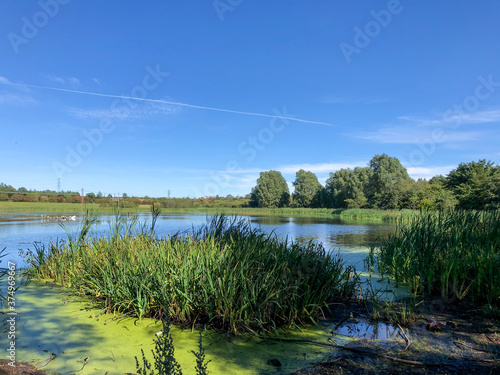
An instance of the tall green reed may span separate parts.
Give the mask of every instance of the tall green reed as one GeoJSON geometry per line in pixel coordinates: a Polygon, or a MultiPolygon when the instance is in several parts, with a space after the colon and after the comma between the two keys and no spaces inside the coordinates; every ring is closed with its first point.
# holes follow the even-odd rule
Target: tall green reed
{"type": "Polygon", "coordinates": [[[259,331],[298,324],[315,319],[327,306],[341,297],[351,296],[356,289],[357,279],[354,269],[346,266],[340,256],[329,253],[321,245],[311,242],[304,245],[287,239],[283,240],[273,234],[266,234],[253,227],[245,220],[218,215],[207,219],[207,223],[188,234],[181,233],[157,239],[153,234],[154,227],[148,231],[117,230],[110,237],[89,238],[75,251],[67,243],[62,246],[51,246],[43,262],[31,261],[30,270],[40,277],[48,277],[72,287],[82,294],[88,295],[101,308],[140,317],[160,317],[166,311],[172,320],[193,324],[197,322],[209,323],[212,327],[232,331],[259,331]]]}
{"type": "Polygon", "coordinates": [[[423,212],[411,219],[406,224],[399,222],[395,233],[383,242],[378,252],[371,251],[372,264],[375,257],[380,272],[392,274],[396,281],[406,283],[413,289],[420,287],[428,295],[439,294],[447,300],[468,300],[475,303],[486,303],[500,305],[500,233],[500,210],[486,211],[466,211],[457,210],[438,212],[423,212]]]}

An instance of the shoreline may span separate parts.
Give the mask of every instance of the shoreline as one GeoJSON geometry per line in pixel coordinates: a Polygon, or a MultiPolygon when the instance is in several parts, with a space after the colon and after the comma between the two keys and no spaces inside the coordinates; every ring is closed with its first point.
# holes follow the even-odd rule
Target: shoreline
{"type": "MultiPolygon", "coordinates": [[[[197,207],[195,208],[162,208],[162,213],[221,213],[229,215],[274,216],[299,217],[322,218],[337,218],[355,220],[364,220],[388,222],[394,222],[401,218],[409,217],[420,211],[416,210],[392,210],[370,209],[336,209],[314,208],[262,208],[240,207],[197,207]]],[[[55,203],[33,202],[0,202],[0,215],[3,214],[27,212],[44,213],[50,212],[67,213],[80,213],[89,211],[98,214],[110,214],[115,211],[115,207],[103,207],[98,204],[86,204],[82,207],[80,203],[55,203]]],[[[136,207],[126,208],[120,208],[120,212],[141,213],[147,213],[151,211],[151,205],[140,205],[136,207]]]]}

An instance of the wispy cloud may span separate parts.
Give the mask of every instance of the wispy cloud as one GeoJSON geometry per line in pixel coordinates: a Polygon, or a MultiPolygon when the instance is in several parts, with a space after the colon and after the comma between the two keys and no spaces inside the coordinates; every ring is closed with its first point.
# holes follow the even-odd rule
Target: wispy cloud
{"type": "Polygon", "coordinates": [[[264,168],[241,168],[229,171],[208,169],[182,169],[178,170],[185,173],[217,175],[248,176],[255,176],[256,179],[259,176],[260,172],[272,170],[278,171],[285,175],[294,174],[301,169],[319,174],[334,172],[340,169],[345,168],[365,167],[369,163],[366,161],[358,161],[360,162],[346,163],[311,163],[299,164],[281,165],[264,168]]]}
{"type": "Polygon", "coordinates": [[[465,126],[472,125],[482,125],[500,123],[500,109],[492,109],[468,113],[444,113],[431,117],[405,116],[399,116],[393,124],[386,124],[373,131],[364,131],[350,134],[355,138],[359,138],[387,144],[419,144],[431,142],[445,144],[450,147],[455,147],[460,143],[483,140],[490,136],[491,128],[490,131],[483,127],[478,131],[478,127],[474,128],[465,128],[465,126]]]}
{"type": "Polygon", "coordinates": [[[443,113],[434,118],[428,118],[412,116],[401,116],[397,118],[399,120],[413,124],[415,126],[422,126],[456,127],[456,124],[466,125],[483,124],[487,123],[500,122],[500,110],[496,109],[492,110],[487,110],[468,113],[443,113]]]}
{"type": "Polygon", "coordinates": [[[354,163],[332,163],[300,164],[286,165],[278,166],[277,170],[284,174],[288,174],[295,173],[301,169],[315,173],[327,173],[336,171],[343,168],[353,168],[361,166],[363,167],[367,165],[367,161],[361,161],[354,163]]]}
{"type": "Polygon", "coordinates": [[[438,137],[432,128],[421,128],[409,126],[388,126],[372,132],[365,132],[355,135],[355,137],[387,144],[422,144],[432,141],[436,143],[448,143],[459,142],[476,141],[481,139],[485,136],[485,132],[479,131],[463,131],[449,130],[441,132],[438,137]]]}
{"type": "Polygon", "coordinates": [[[118,108],[110,109],[112,108],[104,109],[93,109],[71,108],[67,111],[72,115],[78,118],[111,119],[109,120],[142,119],[158,115],[173,115],[181,111],[180,107],[159,103],[148,103],[146,104],[141,104],[134,108],[127,106],[119,106],[118,108]]]}
{"type": "Polygon", "coordinates": [[[423,178],[424,179],[429,179],[435,176],[440,175],[446,175],[452,170],[457,167],[454,165],[449,165],[445,166],[423,167],[408,167],[407,169],[408,173],[412,178],[417,179],[423,178]]]}
{"type": "MultiPolygon", "coordinates": [[[[38,103],[31,94],[31,89],[24,87],[15,87],[12,89],[4,90],[0,91],[0,105],[6,105],[21,106],[33,104],[38,103]]],[[[0,76],[0,84],[4,84],[8,85],[11,83],[6,77],[0,76]]]]}
{"type": "Polygon", "coordinates": [[[3,105],[9,105],[22,106],[36,103],[35,99],[31,97],[26,95],[12,94],[0,94],[0,104],[3,105]]]}
{"type": "Polygon", "coordinates": [[[285,106],[284,110],[284,115],[282,115],[276,110],[274,115],[254,112],[250,112],[231,109],[212,107],[198,105],[186,103],[146,98],[135,97],[120,95],[105,94],[93,92],[72,89],[66,89],[60,88],[10,82],[2,84],[8,84],[8,85],[38,89],[65,92],[86,95],[131,100],[152,103],[157,103],[197,109],[220,112],[252,116],[271,118],[276,118],[298,122],[323,125],[334,127],[335,125],[328,123],[297,118],[292,115],[287,115],[285,106]]]}
{"type": "Polygon", "coordinates": [[[79,79],[74,77],[61,77],[50,74],[46,75],[43,76],[51,81],[58,83],[64,86],[68,86],[73,87],[75,88],[80,86],[80,82],[81,83],[79,79]]]}

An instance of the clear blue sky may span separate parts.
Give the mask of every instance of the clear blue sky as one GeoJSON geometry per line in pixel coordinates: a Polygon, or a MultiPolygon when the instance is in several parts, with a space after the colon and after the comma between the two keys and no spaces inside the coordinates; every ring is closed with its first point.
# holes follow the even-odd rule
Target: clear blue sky
{"type": "Polygon", "coordinates": [[[375,154],[385,153],[400,159],[413,178],[445,174],[460,163],[484,158],[499,162],[500,118],[500,5],[499,1],[396,1],[266,1],[262,0],[178,1],[98,1],[62,0],[20,1],[8,0],[0,2],[0,182],[29,188],[56,189],[60,177],[62,190],[81,190],[117,194],[166,196],[171,189],[171,196],[243,195],[249,192],[261,170],[280,170],[291,184],[298,169],[312,170],[324,182],[330,172],[343,167],[365,166],[375,154]],[[295,121],[271,116],[292,117],[305,121],[295,121]],[[139,101],[123,97],[152,99],[139,101]]]}

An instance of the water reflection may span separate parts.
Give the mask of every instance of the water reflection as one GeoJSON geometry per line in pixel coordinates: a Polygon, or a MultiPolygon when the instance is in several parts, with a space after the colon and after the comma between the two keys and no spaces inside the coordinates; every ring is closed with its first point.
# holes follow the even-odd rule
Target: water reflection
{"type": "Polygon", "coordinates": [[[346,322],[334,330],[335,335],[343,336],[351,338],[360,339],[380,340],[395,339],[398,337],[400,331],[398,327],[384,322],[374,322],[354,319],[346,322]]]}
{"type": "Polygon", "coordinates": [[[385,237],[394,229],[394,225],[388,224],[371,223],[348,220],[344,220],[339,218],[315,218],[293,217],[250,217],[250,221],[261,226],[261,228],[267,232],[274,230],[275,233],[283,237],[294,238],[301,242],[317,241],[323,243],[329,250],[349,250],[355,247],[361,247],[368,248],[377,244],[381,238],[385,237]]]}
{"type": "MultiPolygon", "coordinates": [[[[332,251],[337,250],[348,256],[348,263],[356,266],[357,270],[362,270],[362,262],[370,246],[376,244],[379,238],[386,236],[394,228],[393,225],[351,221],[338,218],[319,218],[270,216],[244,216],[255,226],[260,226],[263,231],[267,233],[273,232],[283,238],[294,239],[303,243],[314,241],[323,243],[326,249],[332,251]]],[[[38,242],[46,245],[66,238],[67,234],[59,221],[42,220],[42,215],[57,216],[57,213],[44,212],[36,213],[4,213],[0,213],[0,249],[6,247],[9,254],[9,260],[15,261],[19,267],[23,265],[20,257],[17,253],[19,249],[33,249],[33,243],[38,242]]],[[[206,222],[207,213],[165,213],[158,219],[156,227],[156,234],[161,237],[181,231],[189,230],[206,222]]],[[[101,236],[109,233],[114,221],[114,215],[98,215],[99,220],[92,228],[93,236],[101,236]]],[[[61,223],[73,234],[78,230],[82,214],[77,214],[77,221],[66,221],[61,223]]],[[[151,221],[150,213],[139,213],[139,222],[146,222],[147,229],[151,221]]],[[[64,215],[74,215],[74,213],[67,213],[64,215]]]]}

